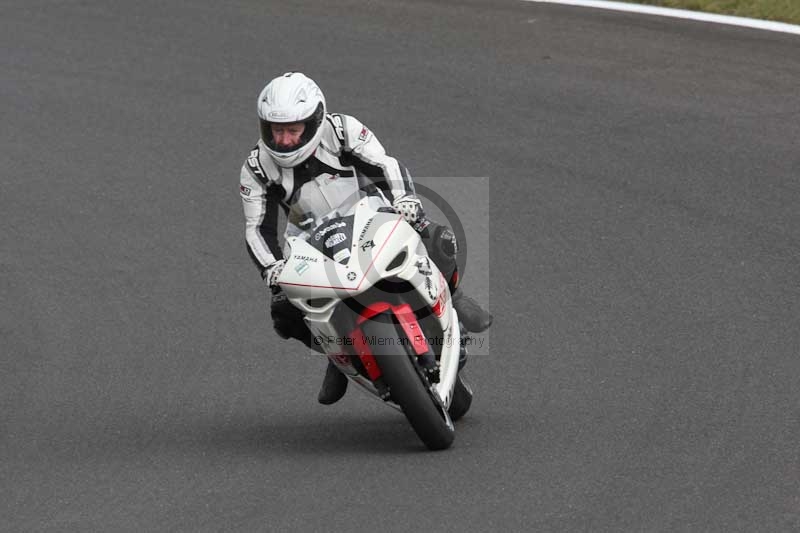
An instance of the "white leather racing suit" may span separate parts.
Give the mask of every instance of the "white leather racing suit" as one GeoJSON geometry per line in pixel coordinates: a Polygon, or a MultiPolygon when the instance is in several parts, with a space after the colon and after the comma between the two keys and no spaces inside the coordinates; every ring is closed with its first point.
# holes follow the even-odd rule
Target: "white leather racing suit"
{"type": "Polygon", "coordinates": [[[275,261],[283,257],[278,241],[278,213],[281,208],[286,212],[293,203],[295,193],[307,182],[321,175],[353,177],[374,183],[389,202],[415,195],[413,184],[407,172],[396,159],[386,154],[385,149],[372,132],[354,117],[340,114],[328,114],[320,127],[323,131],[319,146],[307,160],[292,169],[276,166],[260,139],[244,163],[240,177],[240,195],[242,199],[246,223],[245,233],[248,251],[253,261],[263,271],[275,261]]]}

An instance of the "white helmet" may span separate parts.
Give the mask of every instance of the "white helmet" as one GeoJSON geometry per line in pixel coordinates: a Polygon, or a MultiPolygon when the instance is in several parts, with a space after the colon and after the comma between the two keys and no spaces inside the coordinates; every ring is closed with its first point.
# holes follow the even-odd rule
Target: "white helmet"
{"type": "Polygon", "coordinates": [[[326,113],[326,105],[324,95],[315,82],[301,73],[289,72],[272,80],[261,92],[258,99],[258,114],[260,121],[261,138],[275,163],[284,168],[293,167],[301,163],[315,151],[320,142],[322,131],[321,125],[326,113]],[[301,121],[305,126],[300,145],[286,149],[277,147],[272,134],[271,123],[292,123],[301,121]]]}

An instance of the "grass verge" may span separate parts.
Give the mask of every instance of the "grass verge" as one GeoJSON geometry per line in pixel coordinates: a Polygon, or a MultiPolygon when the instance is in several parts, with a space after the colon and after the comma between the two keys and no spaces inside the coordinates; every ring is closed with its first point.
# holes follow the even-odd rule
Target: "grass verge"
{"type": "Polygon", "coordinates": [[[623,0],[628,2],[674,8],[760,19],[777,21],[795,24],[800,24],[800,0],[623,0]]]}

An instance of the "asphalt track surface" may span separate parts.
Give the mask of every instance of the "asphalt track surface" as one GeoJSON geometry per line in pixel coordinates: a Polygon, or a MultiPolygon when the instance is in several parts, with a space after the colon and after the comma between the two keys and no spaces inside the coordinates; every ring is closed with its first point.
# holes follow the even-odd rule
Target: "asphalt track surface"
{"type": "Polygon", "coordinates": [[[800,528],[800,180],[800,40],[796,36],[652,17],[519,2],[372,1],[292,2],[4,2],[0,8],[0,144],[2,151],[0,258],[0,531],[485,531],[489,530],[784,531],[800,528]],[[303,69],[323,86],[331,109],[357,115],[418,175],[452,203],[467,230],[470,246],[466,286],[496,313],[490,354],[474,355],[467,368],[477,395],[450,451],[426,453],[401,415],[355,391],[331,408],[315,403],[324,361],[273,334],[267,320],[264,290],[244,248],[237,171],[256,137],[255,96],[269,78],[290,69],[303,69]],[[438,182],[424,176],[465,177],[438,182]]]}

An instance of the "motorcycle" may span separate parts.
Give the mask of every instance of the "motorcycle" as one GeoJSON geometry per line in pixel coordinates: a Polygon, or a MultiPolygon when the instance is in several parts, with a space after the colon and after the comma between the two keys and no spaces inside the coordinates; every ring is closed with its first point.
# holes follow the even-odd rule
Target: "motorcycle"
{"type": "Polygon", "coordinates": [[[304,184],[297,193],[288,215],[284,252],[286,263],[278,281],[290,302],[303,312],[305,321],[312,334],[314,349],[326,355],[351,382],[388,405],[402,411],[419,438],[431,450],[447,449],[454,440],[454,422],[467,413],[472,401],[472,390],[458,371],[466,353],[461,341],[461,329],[445,277],[430,258],[417,232],[394,211],[378,188],[358,187],[357,179],[333,175],[323,175],[304,184]]]}

